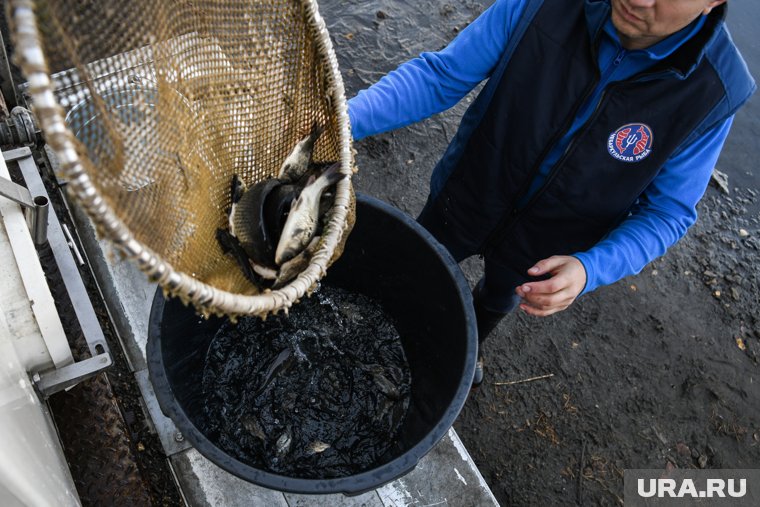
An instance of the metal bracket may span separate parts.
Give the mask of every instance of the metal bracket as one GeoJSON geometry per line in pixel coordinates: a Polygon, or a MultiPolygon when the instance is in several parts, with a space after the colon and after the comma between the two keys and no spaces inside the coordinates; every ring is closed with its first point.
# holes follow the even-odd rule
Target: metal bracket
{"type": "Polygon", "coordinates": [[[134,373],[148,412],[151,420],[167,457],[171,456],[192,447],[175,425],[172,420],[163,413],[160,408],[151,382],[150,382],[148,370],[146,369],[134,373]]]}
{"type": "MultiPolygon", "coordinates": [[[[33,379],[36,387],[44,399],[57,392],[70,388],[83,380],[99,373],[112,365],[112,359],[103,333],[78,269],[69,243],[74,243],[71,234],[67,237],[56,214],[51,212],[46,218],[45,222],[49,227],[46,234],[54,257],[92,357],[49,372],[34,374],[33,379]]],[[[4,159],[9,162],[16,161],[29,190],[10,182],[29,194],[33,193],[49,204],[49,197],[29,147],[2,152],[4,159]]]]}
{"type": "MultiPolygon", "coordinates": [[[[48,240],[72,304],[91,355],[94,357],[105,352],[109,352],[109,348],[83,282],[71,249],[69,245],[70,239],[66,235],[56,213],[50,213],[49,218],[48,240]]],[[[47,191],[32,156],[32,151],[27,147],[2,152],[6,161],[16,161],[30,191],[48,200],[47,191]]],[[[82,257],[77,254],[77,260],[82,257]]]]}
{"type": "Polygon", "coordinates": [[[112,365],[112,360],[109,353],[105,353],[86,359],[46,373],[35,373],[32,378],[35,386],[45,399],[56,393],[69,388],[90,377],[99,373],[112,365]]]}
{"type": "Polygon", "coordinates": [[[0,176],[0,195],[9,199],[24,207],[27,223],[31,232],[35,245],[39,246],[44,244],[47,240],[48,219],[49,209],[49,202],[47,197],[38,195],[33,197],[28,189],[0,176]]]}

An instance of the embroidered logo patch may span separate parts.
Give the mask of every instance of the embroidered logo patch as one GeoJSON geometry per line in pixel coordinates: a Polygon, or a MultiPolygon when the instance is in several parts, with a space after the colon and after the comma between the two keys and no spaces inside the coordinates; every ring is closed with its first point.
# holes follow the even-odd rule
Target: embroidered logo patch
{"type": "Polygon", "coordinates": [[[651,149],[653,137],[651,129],[647,125],[639,123],[634,123],[622,126],[610,135],[607,142],[607,149],[611,156],[618,160],[625,162],[638,162],[644,159],[651,153],[651,149]]]}

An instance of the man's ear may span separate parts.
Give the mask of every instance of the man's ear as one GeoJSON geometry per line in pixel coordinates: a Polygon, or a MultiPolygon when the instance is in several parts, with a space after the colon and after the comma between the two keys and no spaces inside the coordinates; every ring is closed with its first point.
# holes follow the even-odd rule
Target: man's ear
{"type": "Polygon", "coordinates": [[[709,14],[712,10],[713,9],[726,2],[728,0],[710,0],[707,5],[703,11],[704,16],[705,15],[709,14]]]}

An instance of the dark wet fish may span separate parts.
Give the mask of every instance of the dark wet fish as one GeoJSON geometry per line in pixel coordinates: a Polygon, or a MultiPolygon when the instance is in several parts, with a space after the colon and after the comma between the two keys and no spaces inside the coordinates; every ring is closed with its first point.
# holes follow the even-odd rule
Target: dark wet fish
{"type": "Polygon", "coordinates": [[[321,479],[367,471],[377,466],[378,458],[397,447],[399,433],[410,404],[410,376],[400,337],[378,302],[372,302],[363,295],[335,288],[326,283],[313,296],[292,307],[289,316],[273,316],[267,319],[243,318],[236,324],[225,323],[209,347],[203,379],[205,405],[202,423],[206,434],[219,435],[217,445],[244,463],[285,476],[321,479]],[[350,305],[363,317],[349,320],[340,310],[350,305]],[[262,441],[258,426],[267,437],[262,441]],[[402,398],[393,399],[399,392],[402,398]]]}
{"type": "Polygon", "coordinates": [[[276,180],[267,180],[259,183],[248,189],[238,175],[233,175],[231,187],[231,207],[228,214],[228,229],[217,229],[216,238],[223,253],[232,255],[249,281],[260,287],[268,286],[278,276],[274,261],[274,251],[276,240],[269,232],[263,217],[263,209],[268,195],[281,184],[276,180]]]}
{"type": "Polygon", "coordinates": [[[242,420],[242,425],[245,430],[255,437],[263,441],[266,441],[266,436],[258,420],[254,417],[250,415],[246,415],[242,420]]]}
{"type": "Polygon", "coordinates": [[[278,241],[280,236],[292,203],[296,198],[302,187],[297,184],[283,183],[272,190],[267,196],[264,203],[263,216],[265,226],[269,237],[278,241]]]}
{"type": "Polygon", "coordinates": [[[278,173],[277,178],[283,181],[290,182],[297,182],[308,170],[311,162],[314,146],[317,140],[324,130],[316,121],[312,126],[310,134],[297,143],[292,152],[287,156],[278,173]]]}
{"type": "Polygon", "coordinates": [[[320,203],[323,192],[329,187],[341,180],[345,175],[339,172],[340,163],[335,163],[328,168],[316,179],[311,178],[293,203],[289,212],[276,248],[274,260],[277,265],[281,265],[295,256],[306,248],[314,236],[320,221],[320,203]]]}
{"type": "Polygon", "coordinates": [[[255,264],[272,270],[276,270],[274,259],[274,246],[277,240],[269,235],[264,218],[264,207],[267,196],[281,184],[277,179],[270,179],[258,183],[247,190],[236,174],[233,181],[233,201],[229,219],[229,229],[231,234],[236,237],[247,254],[255,264]]]}
{"type": "Polygon", "coordinates": [[[269,365],[264,375],[263,380],[253,396],[255,397],[260,395],[270,384],[280,371],[288,369],[293,360],[292,356],[292,352],[290,348],[285,348],[279,353],[269,365]]]}
{"type": "Polygon", "coordinates": [[[216,238],[223,253],[232,255],[237,262],[247,279],[257,286],[263,286],[265,281],[254,269],[247,254],[236,238],[226,229],[217,229],[216,234],[216,238]]]}
{"type": "Polygon", "coordinates": [[[390,372],[386,372],[386,369],[379,365],[375,364],[370,365],[362,365],[361,368],[372,375],[373,380],[376,386],[383,395],[392,400],[397,400],[401,398],[401,393],[396,383],[388,377],[395,376],[390,372]]]}

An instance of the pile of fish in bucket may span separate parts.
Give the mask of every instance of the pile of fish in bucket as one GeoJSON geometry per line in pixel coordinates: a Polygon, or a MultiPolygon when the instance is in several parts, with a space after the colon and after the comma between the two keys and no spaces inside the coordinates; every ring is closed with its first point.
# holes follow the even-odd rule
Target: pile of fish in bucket
{"type": "Polygon", "coordinates": [[[204,405],[198,428],[220,448],[240,461],[260,469],[293,477],[316,479],[343,477],[362,472],[389,461],[403,452],[398,436],[410,403],[411,374],[398,331],[379,303],[369,297],[323,284],[311,297],[294,306],[289,316],[275,315],[265,320],[245,316],[236,325],[228,321],[221,326],[209,347],[204,365],[202,386],[204,405]]]}
{"type": "Polygon", "coordinates": [[[315,123],[307,136],[300,140],[284,161],[276,177],[263,180],[248,188],[237,175],[233,175],[231,187],[231,206],[228,212],[228,229],[218,229],[216,236],[223,252],[233,256],[247,279],[260,289],[274,289],[281,288],[297,276],[309,263],[318,246],[326,215],[334,200],[333,186],[345,176],[340,170],[340,162],[312,164],[313,148],[324,128],[315,123]]]}

